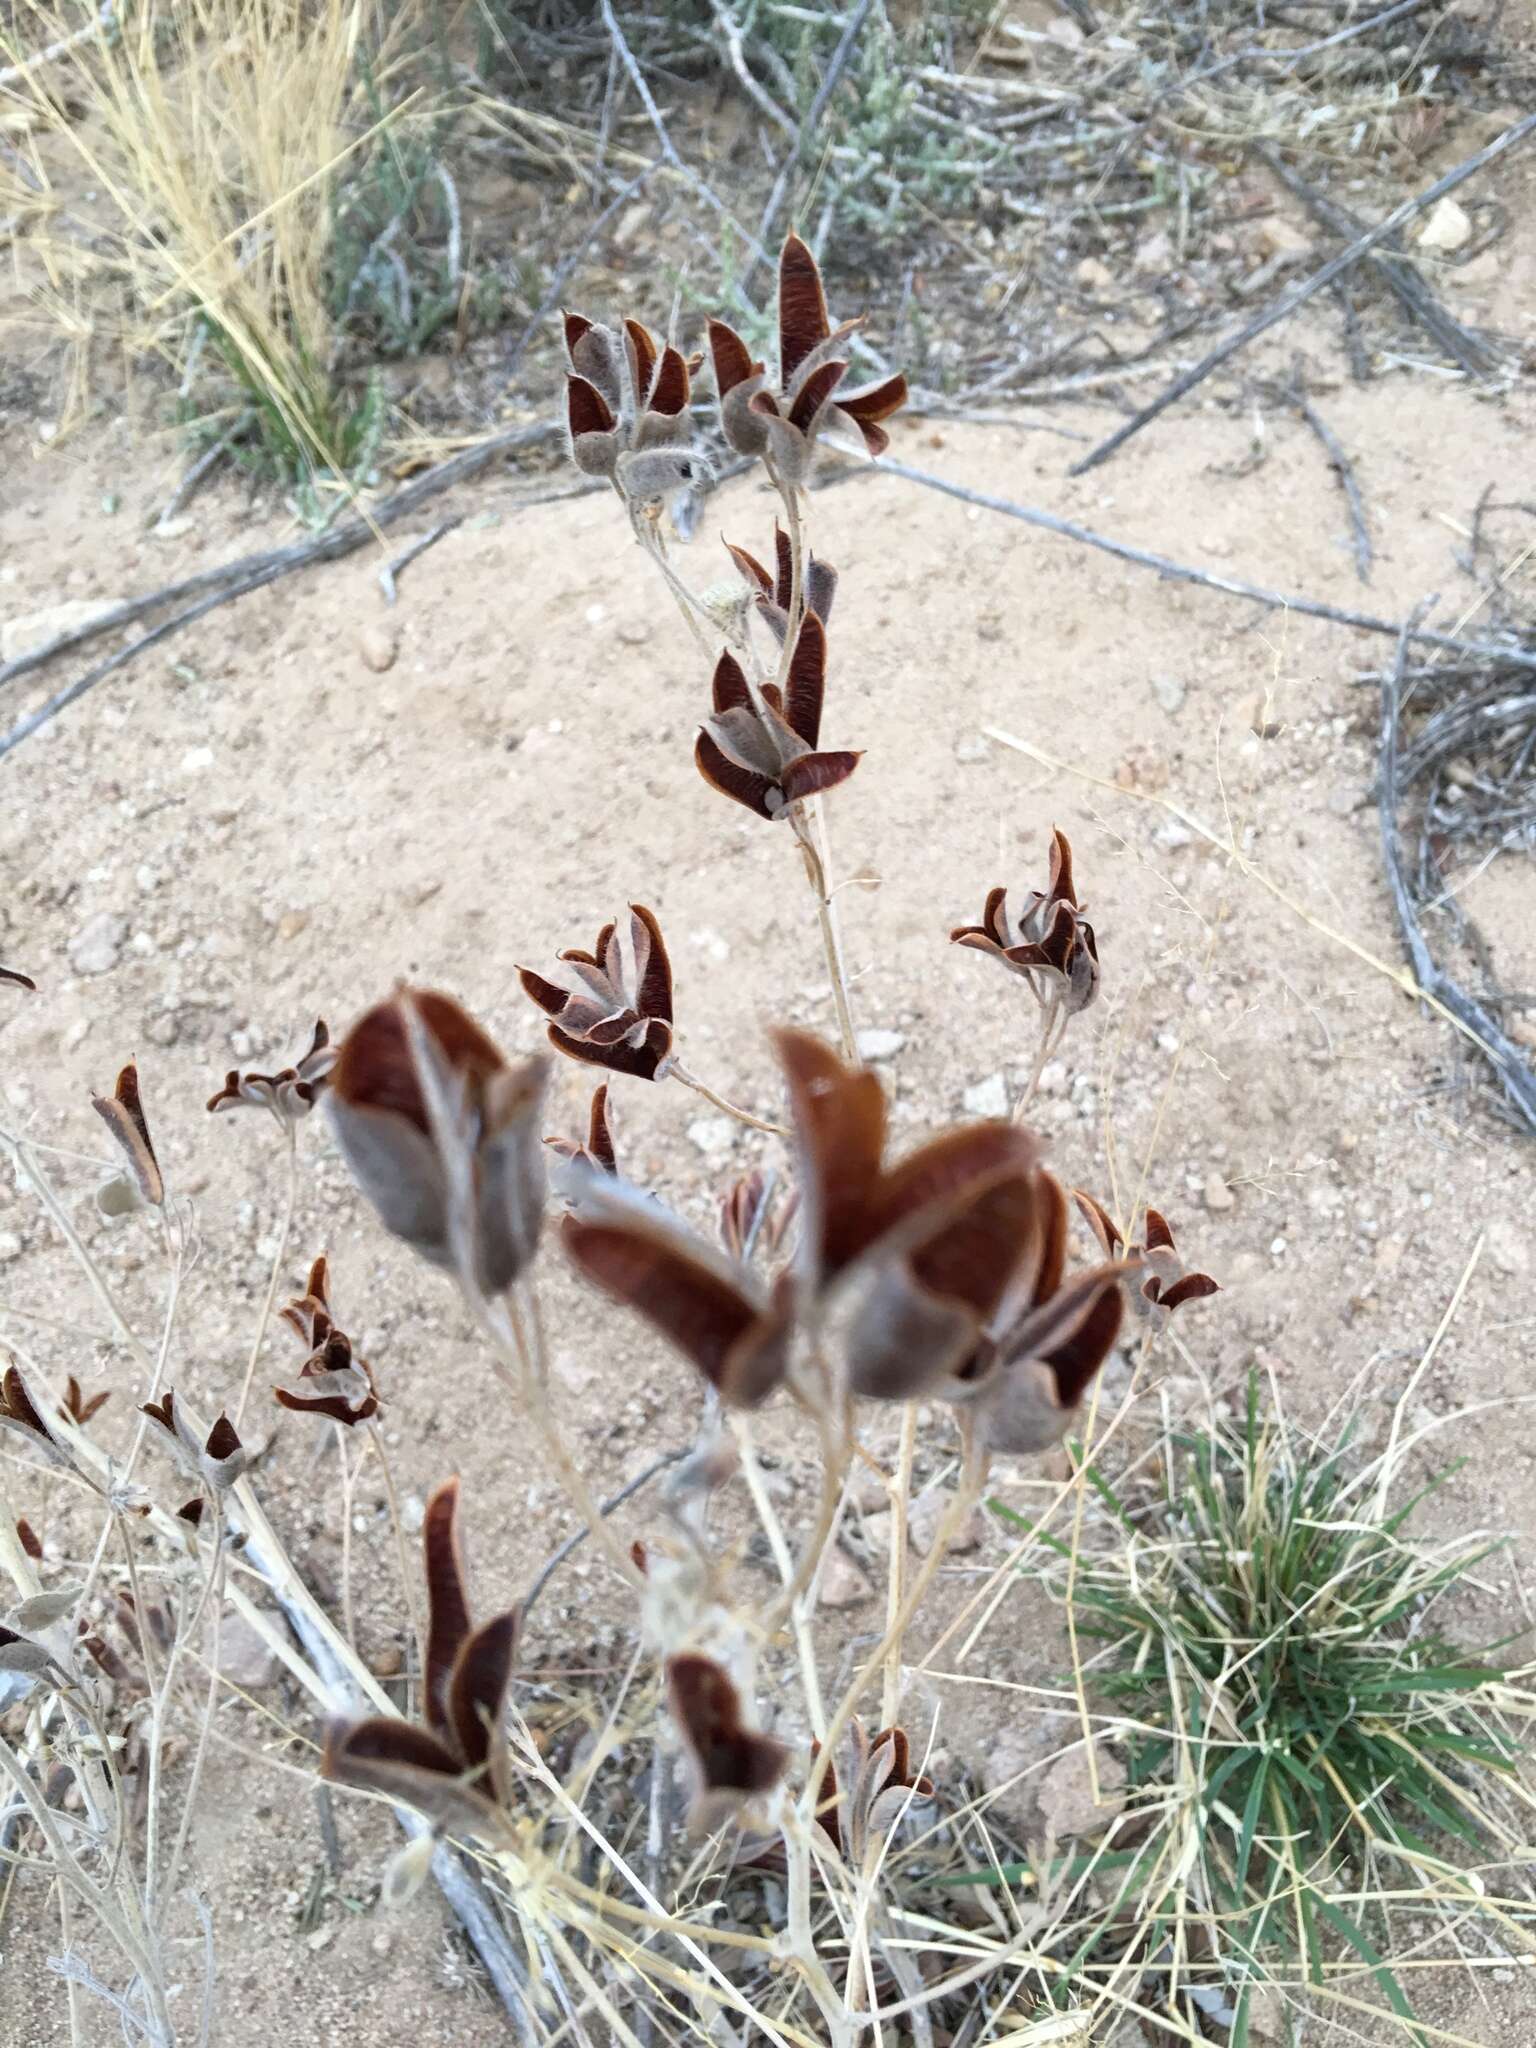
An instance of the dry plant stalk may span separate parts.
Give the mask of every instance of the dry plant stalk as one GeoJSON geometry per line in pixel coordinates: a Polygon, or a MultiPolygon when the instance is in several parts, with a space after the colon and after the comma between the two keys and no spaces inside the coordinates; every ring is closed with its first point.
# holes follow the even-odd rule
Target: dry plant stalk
{"type": "MultiPolygon", "coordinates": [[[[709,459],[694,443],[691,361],[631,320],[618,329],[568,314],[570,446],[578,466],[611,480],[633,532],[700,642],[713,690],[695,753],[704,782],[795,842],[836,998],[841,1051],[785,1025],[771,1032],[785,1122],[736,1109],[680,1064],[671,965],[658,918],[643,904],[523,983],[560,1055],[604,1070],[582,1141],[543,1131],[548,1055],[512,1062],[451,994],[401,985],[334,1042],[322,1023],[288,1068],[227,1075],[209,1110],[264,1109],[276,1126],[286,1175],[283,1226],[242,1383],[186,1390],[176,1332],[193,1220],[161,1172],[135,1067],[94,1103],[120,1154],[97,1196],[102,1214],[160,1235],[167,1275],[159,1339],[134,1331],[33,1144],[7,1133],[4,1144],[150,1383],[127,1457],[104,1450],[77,1385],[61,1400],[21,1349],[5,1371],[0,1429],[100,1505],[101,1536],[83,1583],[44,1589],[9,1502],[0,1501],[0,1557],[19,1599],[0,1632],[0,1672],[24,1693],[0,1741],[20,1865],[51,1870],[72,1916],[60,1965],[75,1997],[103,1998],[157,2048],[198,2039],[166,1995],[202,1905],[189,1883],[198,1779],[219,1694],[218,1621],[231,1607],[260,1630],[326,1718],[324,1775],[419,1817],[384,1881],[386,1898],[407,1898],[446,1842],[487,1872],[515,1930],[527,2024],[579,2008],[612,2023],[614,1982],[630,2011],[719,2009],[764,2039],[855,2046],[874,2025],[908,2023],[927,2039],[932,2012],[982,1971],[917,1968],[889,1890],[897,1840],[943,1799],[902,1723],[910,1631],[996,1456],[1056,1445],[1078,1417],[1134,1301],[1153,1340],[1175,1310],[1215,1284],[1182,1271],[1164,1220],[1149,1209],[1140,1238],[1080,1196],[1104,1256],[1069,1271],[1069,1200],[1018,1114],[949,1128],[892,1160],[882,1082],[859,1063],[821,799],[856,771],[859,754],[821,746],[836,576],[809,547],[804,491],[822,437],[840,433],[877,452],[903,380],[845,391],[847,322],[833,328],[811,252],[791,235],[780,263],[780,356],[773,379],[719,322],[708,334],[725,435],[763,464],[780,502],[769,566],[732,545],[741,590],[726,602],[693,594],[662,530],[667,498],[693,488],[709,459]],[[262,1507],[242,1429],[287,1262],[294,1185],[317,1106],[378,1221],[458,1288],[518,1436],[561,1481],[635,1619],[636,1672],[619,1704],[653,1750],[651,1840],[641,1869],[586,1804],[612,1748],[563,1779],[529,1731],[518,1677],[519,1605],[473,1622],[461,1550],[459,1481],[446,1475],[425,1513],[423,1624],[402,1545],[402,1601],[416,1650],[403,1701],[379,1686],[336,1617],[321,1609],[262,1507]],[[655,1331],[699,1373],[701,1422],[640,1542],[626,1538],[577,1461],[551,1386],[540,1268],[552,1255],[655,1331]],[[760,1172],[723,1191],[717,1244],[624,1178],[610,1090],[671,1077],[784,1141],[789,1200],[760,1172]],[[867,1654],[832,1678],[817,1603],[858,1467],[868,1403],[900,1418],[884,1627],[867,1654]],[[807,1526],[787,1525],[763,1476],[754,1419],[772,1401],[799,1412],[820,1466],[807,1526]],[[959,1477],[917,1569],[905,1557],[920,1400],[940,1404],[959,1477]],[[755,1867],[775,1872],[787,1905],[778,1933],[734,1931],[707,1906],[712,1882],[755,1867]],[[743,1591],[736,1550],[714,1532],[727,1491],[757,1520],[780,1585],[767,1604],[743,1591]],[[146,1799],[127,1798],[115,1730],[125,1701],[138,1697],[146,1799]],[[170,1727],[191,1725],[194,1763],[174,1815],[162,1759],[170,1727]],[[672,1830],[670,1787],[682,1764],[691,1843],[672,1830]],[[295,1633],[279,1630],[251,1594],[273,1591],[295,1633]],[[742,1965],[777,1971],[770,2012],[742,1965]]],[[[303,1358],[274,1401],[338,1442],[344,1540],[360,1464],[376,1458],[393,1498],[376,1377],[341,1323],[324,1248],[310,1247],[307,1283],[279,1314],[303,1358]]],[[[996,956],[1042,1010],[1041,1056],[1098,992],[1099,959],[1059,833],[1048,884],[1010,921],[1000,890],[962,940],[996,956]]],[[[1019,1962],[1012,1939],[986,1967],[1019,1962]]]]}

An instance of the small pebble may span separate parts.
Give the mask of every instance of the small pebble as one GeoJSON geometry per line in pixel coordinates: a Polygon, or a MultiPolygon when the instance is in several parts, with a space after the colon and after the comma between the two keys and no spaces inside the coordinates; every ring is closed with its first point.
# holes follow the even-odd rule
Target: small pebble
{"type": "Polygon", "coordinates": [[[1213,1172],[1206,1177],[1202,1191],[1202,1199],[1206,1209],[1214,1213],[1229,1211],[1235,1206],[1235,1199],[1225,1180],[1218,1174],[1213,1172]]]}
{"type": "Polygon", "coordinates": [[[731,1118],[723,1116],[697,1118],[687,1126],[687,1134],[691,1142],[708,1158],[722,1158],[734,1148],[739,1128],[731,1118]]]}
{"type": "Polygon", "coordinates": [[[71,965],[79,975],[105,974],[116,967],[121,949],[127,936],[127,924],[124,918],[112,912],[101,911],[87,921],[69,942],[68,952],[71,965]]]}
{"type": "Polygon", "coordinates": [[[358,651],[364,666],[374,673],[383,673],[392,668],[397,658],[398,644],[396,633],[391,628],[375,623],[364,627],[358,638],[358,651]]]}
{"type": "Polygon", "coordinates": [[[1009,1113],[1009,1102],[1006,1082],[1002,1073],[998,1071],[965,1090],[963,1098],[964,1108],[968,1114],[981,1118],[1006,1119],[1009,1113]]]}
{"type": "Polygon", "coordinates": [[[839,1548],[833,1548],[822,1569],[819,1587],[819,1604],[827,1610],[842,1610],[857,1606],[872,1596],[873,1588],[865,1573],[839,1548]]]}
{"type": "Polygon", "coordinates": [[[858,1032],[856,1043],[860,1058],[868,1063],[891,1059],[903,1050],[907,1042],[905,1034],[892,1028],[870,1027],[858,1032]]]}

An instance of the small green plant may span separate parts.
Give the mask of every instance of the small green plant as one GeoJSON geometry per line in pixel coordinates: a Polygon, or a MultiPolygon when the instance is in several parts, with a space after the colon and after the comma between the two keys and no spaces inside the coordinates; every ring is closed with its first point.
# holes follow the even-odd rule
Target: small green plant
{"type": "Polygon", "coordinates": [[[1371,1459],[1355,1450],[1356,1416],[1328,1444],[1311,1440],[1275,1407],[1266,1413],[1252,1379],[1241,1415],[1164,1438],[1156,1484],[1138,1495],[1088,1467],[1086,1481],[1108,1514],[1106,1543],[1087,1538],[1075,1557],[1062,1545],[1045,1570],[1072,1618],[1083,1697],[1110,1707],[1134,1792],[1161,1821],[1127,1867],[1120,1899],[1137,1892],[1149,1918],[1195,1918],[1218,1969],[1189,1993],[1197,2007],[1216,1997],[1236,2048],[1248,2041],[1250,2007],[1259,1987],[1282,1975],[1327,1989],[1330,1954],[1370,1980],[1414,2040],[1413,2009],[1391,1963],[1396,1914],[1475,1909],[1486,1895],[1482,1879],[1457,1867],[1457,1846],[1486,1872],[1522,1839],[1502,1818],[1508,1799],[1529,1803],[1506,1718],[1531,1702],[1491,1660],[1504,1644],[1466,1651],[1437,1625],[1437,1608],[1499,1545],[1474,1532],[1433,1544],[1408,1535],[1409,1518],[1449,1471],[1396,1499],[1408,1454],[1399,1406],[1387,1451],[1371,1459]]]}

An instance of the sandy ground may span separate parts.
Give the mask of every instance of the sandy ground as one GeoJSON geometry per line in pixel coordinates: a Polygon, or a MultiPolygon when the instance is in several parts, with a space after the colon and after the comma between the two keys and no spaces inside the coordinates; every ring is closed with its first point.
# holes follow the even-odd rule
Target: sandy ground
{"type": "MultiPolygon", "coordinates": [[[[1037,1121],[1063,1176],[1124,1200],[1142,1186],[1226,1291],[1181,1326],[1192,1357],[1162,1360],[1176,1404],[1195,1365],[1228,1387],[1266,1366],[1300,1415],[1316,1419],[1358,1374],[1382,1418],[1464,1279],[1465,1294],[1419,1397],[1462,1469],[1432,1510],[1442,1525],[1514,1532],[1460,1624],[1489,1637],[1520,1624],[1536,1526],[1536,1420],[1529,1399],[1531,1150],[1497,1120],[1447,1030],[1402,997],[1370,792],[1380,639],[1182,587],[896,480],[859,476],[813,499],[815,544],[841,571],[825,735],[867,753],[831,811],[841,867],[880,878],[841,897],[860,1025],[892,1035],[882,1065],[903,1142],[988,1097],[1030,1058],[1030,1022],[991,963],[945,943],[994,883],[1037,884],[1052,824],[1070,832],[1105,960],[1104,993],[1047,1075],[1037,1121]],[[1051,772],[983,735],[1011,731],[1067,764],[1051,772]]],[[[0,956],[38,978],[41,994],[0,1003],[7,1115],[41,1141],[99,1153],[88,1097],[135,1054],[167,1179],[195,1200],[201,1225],[170,1376],[209,1406],[238,1388],[282,1207],[281,1151],[264,1119],[206,1117],[203,1101],[232,1063],[278,1064],[320,1014],[339,1027],[404,974],[459,993],[511,1050],[542,1038],[513,970],[580,943],[629,899],[653,905],[672,944],[685,1056],[716,1087],[763,1110],[775,1100],[762,1027],[775,1018],[834,1028],[813,919],[787,839],[707,790],[690,758],[707,682],[691,641],[603,496],[512,514],[509,482],[493,477],[459,500],[467,519],[406,575],[391,613],[362,557],[223,609],[93,696],[9,761],[0,831],[0,956]],[[381,629],[398,643],[384,673],[363,659],[381,629]]],[[[1211,569],[1394,617],[1433,591],[1447,620],[1476,602],[1457,534],[1482,489],[1523,475],[1536,406],[1528,387],[1496,402],[1406,371],[1364,389],[1314,384],[1315,401],[1357,462],[1379,557],[1370,590],[1356,584],[1337,484],[1304,426],[1242,414],[1189,405],[1082,480],[1063,476],[1080,435],[1108,416],[1066,409],[1014,427],[899,426],[897,455],[1211,569]]],[[[226,2041],[394,2044],[502,2040],[502,2019],[462,1982],[431,1899],[394,1918],[371,1909],[388,1832],[343,1806],[343,1866],[307,1932],[297,1918],[324,1861],[310,1787],[271,1761],[272,1724],[236,1704],[222,1713],[195,1855],[217,1922],[226,2041]]],[[[403,1493],[460,1470],[481,1600],[511,1598],[572,1522],[516,1415],[498,1397],[446,1287],[393,1250],[358,1203],[318,1122],[308,1129],[286,1281],[327,1251],[341,1313],[378,1369],[403,1493]]],[[[45,452],[20,419],[4,429],[0,618],[129,593],[265,539],[238,491],[203,497],[182,541],[146,541],[141,517],[163,494],[112,431],[45,452]]],[[[640,1330],[578,1293],[550,1255],[545,1290],[568,1440],[605,1493],[686,1432],[693,1396],[682,1368],[640,1330]]],[[[98,1429],[121,1442],[142,1381],[28,1203],[0,1188],[0,1328],[46,1371],[115,1390],[98,1429]]],[[[772,1152],[673,1086],[617,1085],[618,1140],[628,1171],[701,1220],[730,1176],[772,1152]]],[[[61,1988],[42,1965],[58,1938],[23,1885],[6,1923],[0,2039],[42,2047],[68,2039],[61,1988]]],[[[290,1422],[264,1481],[302,1559],[333,1586],[341,1567],[333,1467],[290,1422]]],[[[92,1166],[59,1166],[82,1229],[140,1329],[159,1327],[164,1279],[149,1229],[95,1218],[92,1166]]],[[[577,1562],[541,1606],[528,1657],[552,1669],[614,1658],[602,1573],[577,1562]]],[[[403,1639],[388,1525],[371,1471],[357,1498],[353,1559],[363,1649],[383,1657],[403,1639]]],[[[1529,866],[1507,854],[1475,885],[1505,981],[1535,981],[1529,866]]],[[[1423,2016],[1489,2048],[1527,2037],[1512,1991],[1427,1986],[1423,2016]]],[[[713,501],[684,569],[699,584],[727,574],[715,531],[764,551],[772,505],[742,483],[713,501]]],[[[1022,1607],[993,1626],[985,1670],[1018,1675],[1061,1667],[1022,1607]]],[[[996,1716],[960,1675],[922,1690],[967,1752],[996,1735],[996,1716]]],[[[73,1531],[65,1500],[6,1458],[0,1474],[62,1560],[73,1531]]],[[[1478,305],[1507,329],[1530,331],[1529,246],[1478,305]]],[[[577,1131],[587,1078],[558,1072],[550,1128],[577,1131]]],[[[312,1731],[303,1702],[274,1687],[265,1706],[312,1731]]],[[[274,1334],[257,1386],[297,1363],[274,1334]]],[[[1041,1479],[1019,1468],[998,1489],[1023,1501],[1041,1479]]],[[[1332,361],[1331,338],[1303,328],[1297,343],[1332,361]]],[[[924,1469],[948,1454],[935,1418],[924,1469]]]]}

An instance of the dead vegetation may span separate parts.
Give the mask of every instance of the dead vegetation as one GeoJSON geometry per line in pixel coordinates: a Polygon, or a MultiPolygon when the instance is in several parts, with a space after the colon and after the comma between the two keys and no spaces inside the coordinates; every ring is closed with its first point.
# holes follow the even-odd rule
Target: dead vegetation
{"type": "MultiPolygon", "coordinates": [[[[134,1332],[58,1196],[55,1166],[17,1130],[6,1148],[152,1383],[127,1450],[19,1351],[6,1386],[10,1486],[48,1464],[99,1523],[85,1577],[46,1586],[12,1501],[0,1512],[0,1556],[14,1583],[0,1664],[19,1684],[5,1725],[7,1910],[54,1901],[72,2025],[99,2006],[161,2048],[209,2036],[169,1992],[213,1940],[190,1875],[226,1604],[266,1632],[316,1712],[279,1733],[284,1761],[312,1778],[322,1716],[328,1777],[392,1804],[409,1838],[379,1882],[399,1905],[433,1872],[523,2039],[1082,2043],[1157,2038],[1247,2046],[1310,2010],[1417,2039],[1413,1976],[1529,1955],[1527,1672],[1423,1636],[1480,1556],[1399,1539],[1395,1489],[1408,1470],[1408,1393],[1374,1462],[1298,1435],[1277,1398],[1238,1435],[1214,1407],[1128,1451],[1147,1361],[1198,1286],[1156,1210],[1096,1219],[1101,1261],[1066,1275],[1066,1203],[1023,1129],[1042,1066],[1098,990],[1099,952],[1063,839],[1039,887],[957,932],[1040,1007],[1038,1058],[1008,1123],[970,1126],[888,1163],[881,1086],[860,1062],[827,812],[878,732],[821,734],[834,588],[807,535],[819,443],[878,460],[911,365],[923,408],[965,416],[1049,392],[1128,407],[1154,376],[1176,397],[1241,353],[1300,287],[1332,297],[1352,375],[1450,373],[1497,391],[1520,357],[1445,305],[1445,264],[1480,260],[1504,225],[1478,187],[1457,220],[1394,210],[1518,133],[1519,67],[1453,8],[1407,3],[1333,27],[1331,9],[1117,15],[1084,3],[1040,28],[970,7],[905,23],[883,6],[484,10],[416,101],[360,13],[199,5],[173,24],[106,25],[5,85],[36,117],[6,149],[8,230],[47,270],[31,305],[97,347],[104,275],[203,427],[205,467],[258,446],[320,537],[235,563],[127,607],[145,634],[21,717],[6,750],[209,605],[355,547],[489,460],[554,438],[534,412],[561,364],[570,452],[649,558],[698,646],[702,781],[783,836],[835,1000],[842,1056],[796,1032],[778,1042],[786,1100],[743,1111],[681,1060],[665,938],[647,909],[522,976],[559,1052],[638,1082],[674,1079],[788,1146],[784,1173],[725,1189],[719,1246],[623,1185],[624,1137],[601,1085],[585,1132],[557,1143],[558,1227],[546,1224],[539,1067],[511,1064],[450,999],[407,990],[277,1074],[234,1073],[213,1104],[265,1107],[302,1172],[309,1110],[328,1093],[339,1143],[384,1224],[452,1278],[483,1333],[488,1374],[583,1512],[582,1538],[639,1617],[611,1685],[519,1675],[521,1627],[548,1574],[471,1618],[451,1479],[428,1504],[422,1584],[398,1523],[407,1669],[385,1682],[357,1656],[349,1599],[321,1600],[263,1509],[248,1404],[291,1247],[280,1245],[241,1387],[182,1389],[179,1306],[196,1242],[192,1211],[161,1179],[132,1067],[99,1105],[122,1153],[100,1205],[164,1250],[163,1329],[134,1332]],[[959,1635],[973,1654],[1021,1576],[1061,1607],[1063,1684],[1045,1700],[1091,1790],[1082,1827],[1025,1841],[966,1773],[929,1775],[937,1737],[907,1676],[959,1635]],[[700,1374],[698,1428],[601,1501],[565,1446],[532,1279],[541,1226],[592,1283],[656,1328],[700,1374]],[[1220,1574],[1239,1565],[1242,1593],[1337,1616],[1384,1690],[1365,1736],[1408,1757],[1397,1781],[1366,1748],[1316,1793],[1328,1714],[1273,1730],[1234,1681],[1283,1647],[1329,1688],[1337,1633],[1255,1625],[1220,1574]],[[925,1602],[996,1456],[1034,1453],[1072,1442],[1046,1506],[931,1637],[925,1602]],[[763,462],[783,526],[732,549],[739,590],[693,589],[676,547],[727,464],[763,462]],[[873,1643],[844,1645],[817,1606],[848,1532],[885,1507],[884,1622],[873,1643]],[[495,257],[497,316],[476,316],[465,189],[492,164],[544,237],[495,257]],[[770,1395],[797,1409],[822,1468],[810,1527],[788,1529],[752,1419],[770,1395]],[[379,365],[440,352],[453,394],[415,438],[379,365]],[[65,142],[117,209],[101,248],[53,188],[65,142]],[[832,326],[816,255],[844,294],[865,278],[885,321],[832,326]],[[1144,1316],[1122,1394],[1099,1406],[1124,1299],[1144,1316]],[[900,1413],[894,1458],[861,1443],[859,1400],[900,1413]],[[778,1576],[768,1604],[745,1601],[735,1574],[754,1546],[778,1576]],[[1305,1518],[1348,1513],[1347,1556],[1308,1546],[1305,1518]],[[470,448],[386,497],[369,487],[442,453],[450,431],[470,448]],[[939,1403],[954,1440],[919,1441],[917,1399],[939,1403]],[[624,303],[554,323],[601,278],[624,303]],[[709,306],[710,399],[688,349],[709,306]],[[1171,1512],[1194,1472],[1207,1521],[1171,1512]],[[491,429],[513,370],[517,424],[491,429]],[[1461,1849],[1417,1832],[1464,1820],[1461,1849]],[[576,189],[586,226],[555,231],[576,189]]],[[[1447,853],[1531,845],[1530,622],[1497,607],[1482,621],[1369,620],[1399,643],[1383,677],[1382,820],[1414,977],[1493,1066],[1512,1110],[1535,1121],[1519,998],[1450,979],[1425,928],[1477,949],[1444,881],[1447,853]]],[[[285,1313],[305,1352],[276,1399],[335,1435],[341,1527],[364,1468],[389,1471],[376,1378],[333,1303],[323,1257],[285,1313]]],[[[1310,408],[1306,365],[1263,402],[1310,408]]],[[[1478,558],[1506,507],[1483,505],[1468,538],[1478,558]]],[[[18,682],[66,644],[0,671],[18,682]]]]}

